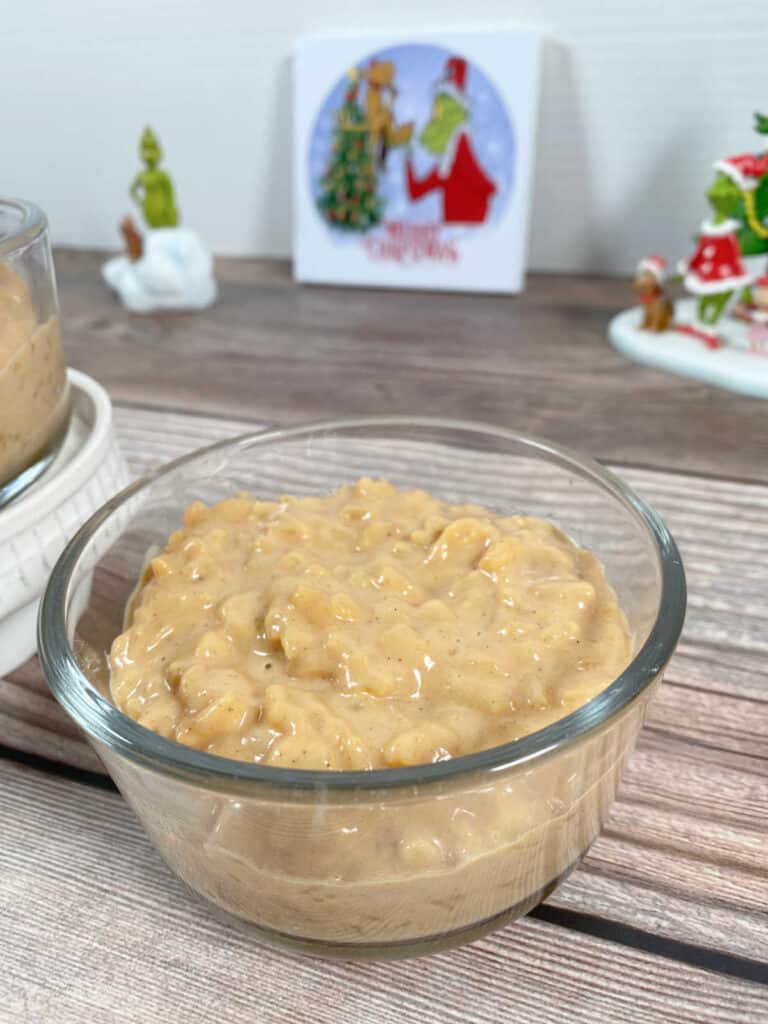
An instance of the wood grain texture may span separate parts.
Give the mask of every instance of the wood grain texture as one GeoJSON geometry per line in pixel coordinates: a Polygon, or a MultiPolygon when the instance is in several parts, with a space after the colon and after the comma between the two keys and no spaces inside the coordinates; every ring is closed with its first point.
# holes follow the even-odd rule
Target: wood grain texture
{"type": "Polygon", "coordinates": [[[131,1024],[170,1020],[177,1024],[234,1024],[252,1021],[375,1024],[397,1020],[405,1024],[459,1024],[526,1020],[530,1024],[571,1024],[575,1021],[658,1024],[758,1024],[765,1009],[766,990],[759,985],[706,971],[529,919],[462,949],[411,962],[368,964],[330,963],[278,953],[204,914],[160,861],[119,797],[0,762],[0,816],[4,823],[0,857],[0,933],[3,937],[3,995],[0,1001],[0,1024],[81,1024],[85,1020],[131,1024]]]}
{"type": "Polygon", "coordinates": [[[768,482],[767,405],[628,362],[608,345],[604,334],[609,318],[630,300],[626,282],[591,278],[532,275],[526,293],[518,298],[447,295],[294,286],[287,263],[220,261],[221,302],[209,311],[192,315],[132,316],[123,311],[99,281],[99,254],[61,250],[56,258],[67,351],[71,364],[101,380],[115,398],[150,405],[269,421],[295,422],[352,413],[417,412],[487,420],[577,446],[606,461],[768,482]]]}
{"type": "MultiPolygon", "coordinates": [[[[555,905],[580,910],[671,938],[749,958],[768,958],[768,877],[765,870],[765,822],[768,817],[768,693],[765,686],[766,613],[759,599],[768,565],[768,487],[694,478],[621,466],[617,470],[664,514],[682,549],[692,597],[683,639],[655,701],[606,828],[581,867],[550,901],[555,905]]],[[[100,770],[97,758],[50,696],[34,661],[0,683],[0,724],[8,745],[90,771],[100,770]]],[[[188,450],[252,429],[249,421],[120,406],[115,408],[117,430],[131,469],[138,475],[188,450]]]]}
{"type": "Polygon", "coordinates": [[[158,859],[120,797],[96,786],[102,766],[52,698],[34,660],[0,683],[0,745],[48,768],[48,774],[0,758],[0,941],[4,953],[0,1024],[49,1024],[227,1021],[437,1021],[658,1022],[754,1022],[766,1018],[766,991],[727,972],[754,978],[768,959],[768,874],[766,870],[768,803],[768,458],[766,406],[627,364],[603,342],[604,322],[625,300],[625,285],[592,279],[534,277],[526,296],[514,299],[295,288],[283,263],[222,263],[222,303],[199,316],[130,317],[117,307],[97,279],[98,255],[66,252],[57,258],[70,361],[105,383],[116,400],[117,431],[133,472],[140,474],[185,451],[272,422],[293,422],[354,412],[415,411],[486,419],[574,444],[609,462],[664,515],[681,548],[689,580],[689,611],[684,634],[651,711],[606,827],[582,865],[551,898],[541,914],[467,948],[409,964],[362,966],[286,958],[218,925],[189,900],[158,859]]]}

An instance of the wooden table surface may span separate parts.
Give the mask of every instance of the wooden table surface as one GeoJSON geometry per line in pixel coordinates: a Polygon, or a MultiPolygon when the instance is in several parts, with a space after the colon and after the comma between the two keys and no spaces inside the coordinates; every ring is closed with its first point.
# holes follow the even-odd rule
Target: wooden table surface
{"type": "Polygon", "coordinates": [[[689,579],[689,612],[682,640],[659,692],[606,827],[582,865],[548,901],[516,924],[460,950],[395,964],[330,963],[278,953],[222,926],[188,898],[165,868],[86,743],[54,703],[34,660],[0,682],[0,1020],[1,1024],[316,1022],[555,1022],[762,1023],[768,1016],[768,405],[627,363],[603,339],[607,319],[627,300],[627,284],[590,278],[533,276],[525,295],[515,299],[296,287],[285,263],[224,261],[220,264],[221,302],[205,314],[141,318],[125,314],[100,284],[97,253],[58,252],[57,264],[69,362],[106,385],[114,401],[118,433],[132,472],[138,473],[184,451],[266,422],[289,423],[349,413],[407,411],[482,419],[577,446],[608,463],[660,510],[679,542],[689,579]]]}

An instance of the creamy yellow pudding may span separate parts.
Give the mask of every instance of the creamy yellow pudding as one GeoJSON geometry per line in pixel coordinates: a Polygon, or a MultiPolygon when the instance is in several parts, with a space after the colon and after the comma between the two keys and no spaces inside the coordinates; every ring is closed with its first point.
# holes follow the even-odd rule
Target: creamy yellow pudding
{"type": "Polygon", "coordinates": [[[68,406],[65,363],[60,341],[58,317],[53,317],[39,324],[27,284],[8,264],[0,264],[0,485],[14,478],[44,454],[66,425],[68,406]]]}
{"type": "Polygon", "coordinates": [[[179,743],[226,757],[283,767],[340,770],[387,768],[440,761],[508,742],[562,717],[601,691],[626,667],[632,651],[628,627],[598,560],[545,520],[519,515],[502,517],[474,505],[450,505],[421,490],[401,491],[386,481],[362,479],[327,496],[261,501],[243,494],[210,507],[198,502],[187,508],[184,525],[149,563],[127,619],[125,632],[113,642],[110,659],[112,696],[118,707],[141,724],[179,743]]]}
{"type": "MultiPolygon", "coordinates": [[[[126,613],[125,631],[114,640],[110,654],[111,694],[118,707],[143,725],[182,745],[250,763],[332,772],[427,765],[491,747],[532,732],[572,711],[607,686],[626,666],[632,653],[628,626],[598,560],[548,522],[527,516],[500,516],[474,505],[450,505],[421,490],[403,491],[382,480],[362,479],[327,496],[261,501],[243,494],[209,507],[197,501],[186,510],[184,525],[149,562],[126,613]]],[[[469,935],[533,905],[576,861],[599,830],[644,711],[645,699],[634,702],[604,727],[559,750],[501,770],[430,781],[430,768],[416,785],[335,791],[222,777],[208,786],[155,784],[154,776],[126,759],[111,760],[111,769],[165,858],[195,891],[268,932],[354,949],[360,943],[416,944],[447,933],[469,935]]]]}

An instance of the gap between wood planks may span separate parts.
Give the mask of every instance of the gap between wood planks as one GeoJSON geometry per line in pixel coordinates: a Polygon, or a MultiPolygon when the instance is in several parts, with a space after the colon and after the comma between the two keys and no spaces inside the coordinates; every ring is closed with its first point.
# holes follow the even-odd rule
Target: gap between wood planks
{"type": "MultiPolygon", "coordinates": [[[[527,915],[543,922],[691,966],[768,987],[768,967],[760,962],[658,935],[595,915],[568,908],[542,903],[533,908],[527,915]]],[[[0,744],[0,758],[19,764],[45,774],[53,775],[83,785],[100,789],[120,796],[119,791],[108,775],[64,764],[37,754],[22,751],[0,744]]]]}

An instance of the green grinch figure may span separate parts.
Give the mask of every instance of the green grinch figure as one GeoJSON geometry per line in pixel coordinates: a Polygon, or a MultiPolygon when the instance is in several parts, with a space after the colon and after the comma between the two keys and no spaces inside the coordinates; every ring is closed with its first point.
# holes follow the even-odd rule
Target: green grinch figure
{"type": "Polygon", "coordinates": [[[706,194],[711,211],[695,236],[693,253],[678,264],[678,278],[690,296],[671,303],[664,294],[665,260],[657,254],[640,261],[634,284],[641,306],[622,311],[611,320],[608,336],[615,347],[630,358],[740,393],[768,400],[768,217],[768,115],[755,113],[754,128],[761,138],[756,151],[739,152],[714,162],[714,177],[706,194]]]}
{"type": "Polygon", "coordinates": [[[467,90],[469,68],[466,59],[453,55],[447,62],[443,79],[437,86],[430,119],[420,136],[419,142],[426,151],[437,159],[432,169],[423,177],[418,177],[410,155],[406,162],[406,188],[410,200],[416,201],[433,192],[440,193],[442,202],[442,221],[446,224],[483,224],[489,216],[493,197],[497,190],[496,184],[486,173],[474,148],[470,122],[470,107],[467,90]]]}
{"type": "Polygon", "coordinates": [[[163,152],[157,137],[148,125],[141,136],[139,154],[146,168],[137,174],[130,188],[130,196],[142,209],[147,225],[152,228],[177,227],[179,220],[179,214],[175,202],[173,183],[168,174],[158,166],[162,159],[163,152]]]}
{"type": "MultiPolygon", "coordinates": [[[[685,288],[697,298],[696,316],[692,324],[677,324],[677,330],[694,335],[711,348],[717,348],[724,344],[718,332],[719,322],[737,294],[741,292],[746,306],[751,305],[750,284],[757,274],[746,261],[751,258],[760,260],[768,251],[768,149],[758,153],[743,153],[720,160],[715,164],[716,177],[707,194],[714,217],[702,223],[694,254],[681,266],[685,288]]],[[[761,114],[755,114],[755,130],[761,134],[768,134],[768,118],[761,114]]]]}
{"type": "MultiPolygon", "coordinates": [[[[740,253],[744,257],[768,254],[768,149],[760,154],[744,154],[718,161],[715,166],[716,174],[715,181],[706,195],[718,220],[730,218],[739,222],[737,231],[740,253]]],[[[768,116],[755,112],[755,132],[768,136],[768,116]]]]}
{"type": "Polygon", "coordinates": [[[124,252],[108,260],[102,267],[103,279],[118,295],[126,308],[135,313],[149,313],[160,311],[204,309],[216,300],[217,290],[211,250],[195,230],[179,224],[179,214],[176,206],[172,179],[159,165],[163,155],[159,140],[151,128],[146,127],[141,136],[139,151],[145,167],[137,174],[130,187],[129,194],[142,211],[146,227],[141,232],[129,214],[119,223],[125,246],[124,252]]]}

